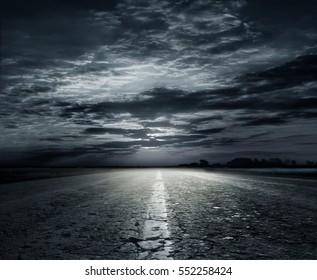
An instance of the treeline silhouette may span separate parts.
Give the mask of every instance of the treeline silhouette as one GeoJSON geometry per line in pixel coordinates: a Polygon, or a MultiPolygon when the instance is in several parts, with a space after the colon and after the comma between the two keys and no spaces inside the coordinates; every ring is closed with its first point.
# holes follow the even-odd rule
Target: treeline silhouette
{"type": "Polygon", "coordinates": [[[317,162],[310,161],[306,161],[306,164],[301,163],[297,163],[295,160],[275,158],[267,159],[261,159],[253,158],[255,159],[245,158],[236,158],[226,163],[214,163],[210,164],[206,159],[202,159],[198,162],[194,162],[187,164],[180,164],[179,167],[200,167],[205,168],[203,167],[222,168],[226,167],[233,168],[317,168],[317,162]]]}

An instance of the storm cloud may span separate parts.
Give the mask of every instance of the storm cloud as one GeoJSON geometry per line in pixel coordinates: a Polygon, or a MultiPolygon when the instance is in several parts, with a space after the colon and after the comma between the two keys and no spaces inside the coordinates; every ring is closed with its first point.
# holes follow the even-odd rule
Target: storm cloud
{"type": "Polygon", "coordinates": [[[0,105],[1,125],[0,148],[5,156],[0,159],[0,165],[83,165],[142,164],[142,157],[151,159],[150,164],[173,164],[205,158],[211,161],[229,160],[236,156],[265,156],[294,158],[298,160],[316,160],[317,133],[314,128],[317,116],[317,22],[313,11],[317,8],[314,1],[273,1],[221,0],[133,1],[128,0],[106,1],[94,0],[90,1],[78,0],[21,1],[13,0],[4,3],[1,12],[1,88],[0,105]]]}

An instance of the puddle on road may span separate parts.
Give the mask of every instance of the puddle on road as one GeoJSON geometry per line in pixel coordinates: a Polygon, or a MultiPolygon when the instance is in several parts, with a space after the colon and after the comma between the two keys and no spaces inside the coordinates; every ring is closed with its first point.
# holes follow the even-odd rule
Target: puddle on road
{"type": "Polygon", "coordinates": [[[170,254],[172,250],[172,242],[168,239],[170,239],[170,233],[168,228],[167,215],[167,211],[165,197],[165,193],[164,182],[162,178],[161,172],[158,172],[156,176],[156,181],[153,187],[153,192],[148,207],[147,215],[146,219],[144,223],[142,234],[142,241],[138,242],[139,247],[146,252],[142,252],[139,256],[140,259],[171,259],[170,254]]]}

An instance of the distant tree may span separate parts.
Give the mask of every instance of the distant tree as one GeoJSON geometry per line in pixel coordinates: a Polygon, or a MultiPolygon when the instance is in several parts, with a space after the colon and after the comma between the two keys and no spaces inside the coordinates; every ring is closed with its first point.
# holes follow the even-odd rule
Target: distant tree
{"type": "Polygon", "coordinates": [[[266,159],[261,159],[261,167],[267,167],[268,165],[268,163],[266,159]]]}
{"type": "Polygon", "coordinates": [[[253,161],[251,159],[247,158],[236,158],[231,161],[227,163],[228,168],[229,167],[236,168],[250,168],[255,167],[255,165],[253,161]]]}
{"type": "Polygon", "coordinates": [[[256,167],[260,167],[261,165],[260,161],[256,158],[255,157],[253,161],[254,163],[255,168],[256,167]]]}
{"type": "Polygon", "coordinates": [[[199,165],[201,167],[208,167],[209,163],[207,160],[202,159],[198,162],[200,162],[199,165]]]}
{"type": "Polygon", "coordinates": [[[268,161],[270,161],[270,165],[273,167],[279,167],[283,165],[283,163],[281,159],[279,158],[273,158],[268,161]]]}
{"type": "Polygon", "coordinates": [[[291,164],[292,166],[296,166],[297,162],[295,160],[291,160],[291,164]]]}

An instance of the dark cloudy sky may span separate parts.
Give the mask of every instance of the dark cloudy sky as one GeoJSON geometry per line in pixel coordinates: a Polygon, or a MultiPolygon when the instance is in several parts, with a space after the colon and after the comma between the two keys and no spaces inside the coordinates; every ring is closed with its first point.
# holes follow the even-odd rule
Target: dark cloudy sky
{"type": "Polygon", "coordinates": [[[241,0],[177,0],[173,1],[161,0],[55,0],[4,1],[1,8],[1,28],[0,165],[43,165],[172,164],[195,161],[205,158],[212,162],[222,162],[236,157],[269,158],[276,157],[317,161],[317,94],[317,1],[241,0]]]}

